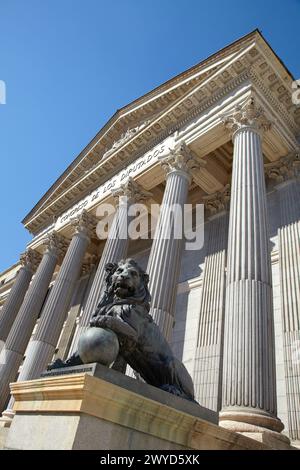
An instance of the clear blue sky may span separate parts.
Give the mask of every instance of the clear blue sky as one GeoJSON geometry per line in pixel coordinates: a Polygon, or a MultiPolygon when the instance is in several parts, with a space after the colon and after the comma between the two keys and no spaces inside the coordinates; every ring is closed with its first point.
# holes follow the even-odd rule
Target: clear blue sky
{"type": "Polygon", "coordinates": [[[0,0],[0,79],[5,81],[7,89],[7,105],[0,105],[0,122],[1,190],[0,272],[16,261],[31,237],[21,225],[22,219],[54,181],[118,108],[124,105],[254,29],[258,27],[296,78],[300,78],[300,0],[247,0],[212,1],[188,0],[0,0]]]}

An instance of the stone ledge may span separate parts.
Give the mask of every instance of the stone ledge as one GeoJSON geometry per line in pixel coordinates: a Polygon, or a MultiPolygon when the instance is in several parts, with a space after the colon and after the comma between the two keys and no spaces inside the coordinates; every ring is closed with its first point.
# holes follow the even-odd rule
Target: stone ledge
{"type": "Polygon", "coordinates": [[[104,370],[102,379],[85,373],[81,373],[43,378],[37,380],[13,383],[11,388],[15,401],[14,410],[16,414],[7,437],[6,448],[15,449],[80,449],[149,449],[153,448],[180,449],[269,449],[269,447],[246,437],[219,427],[206,419],[212,412],[195,404],[166,393],[114,371],[104,370]],[[122,386],[108,381],[108,377],[118,379],[122,386]],[[190,413],[191,408],[198,408],[198,417],[190,413]],[[173,405],[180,402],[180,409],[173,405]],[[135,387],[140,393],[132,391],[135,387]]]}
{"type": "Polygon", "coordinates": [[[55,369],[51,371],[47,371],[42,374],[42,378],[63,376],[71,374],[82,373],[86,373],[93,376],[137,394],[146,398],[157,401],[163,404],[213,423],[218,425],[219,415],[214,411],[204,407],[195,402],[192,402],[174,395],[136,379],[120,373],[114,370],[97,363],[75,366],[69,368],[55,369]]]}

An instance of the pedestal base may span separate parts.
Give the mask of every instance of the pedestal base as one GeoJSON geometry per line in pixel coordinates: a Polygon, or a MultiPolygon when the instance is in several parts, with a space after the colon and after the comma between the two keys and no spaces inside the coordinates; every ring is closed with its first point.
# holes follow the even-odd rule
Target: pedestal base
{"type": "Polygon", "coordinates": [[[12,394],[15,400],[14,409],[15,415],[6,440],[5,449],[56,449],[139,450],[164,449],[169,450],[200,449],[270,449],[266,445],[215,425],[218,419],[217,414],[192,402],[180,398],[101,366],[97,366],[97,377],[84,372],[67,375],[45,377],[37,380],[15,383],[11,385],[12,394]]]}

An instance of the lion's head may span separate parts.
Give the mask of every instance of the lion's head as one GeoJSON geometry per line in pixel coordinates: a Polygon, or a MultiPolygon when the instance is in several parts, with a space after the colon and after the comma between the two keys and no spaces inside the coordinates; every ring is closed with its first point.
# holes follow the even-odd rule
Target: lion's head
{"type": "Polygon", "coordinates": [[[142,302],[148,306],[150,301],[150,294],[148,288],[149,277],[142,269],[135,260],[131,259],[120,260],[120,263],[110,263],[105,266],[105,269],[107,273],[106,280],[106,294],[107,298],[131,299],[138,302],[142,302]]]}

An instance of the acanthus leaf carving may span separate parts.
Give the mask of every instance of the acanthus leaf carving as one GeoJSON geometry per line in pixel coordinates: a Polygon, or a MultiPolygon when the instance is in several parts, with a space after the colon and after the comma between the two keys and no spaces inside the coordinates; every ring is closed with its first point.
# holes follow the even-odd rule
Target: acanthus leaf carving
{"type": "Polygon", "coordinates": [[[212,194],[203,197],[203,201],[206,209],[209,211],[210,215],[214,215],[220,212],[228,210],[229,206],[230,198],[230,184],[226,184],[223,189],[212,194]]]}
{"type": "Polygon", "coordinates": [[[152,196],[152,193],[147,191],[143,188],[131,177],[127,181],[118,188],[112,190],[112,194],[115,199],[116,205],[118,205],[120,197],[125,197],[136,202],[146,201],[145,200],[152,196]]]}
{"type": "Polygon", "coordinates": [[[265,165],[265,170],[267,177],[276,181],[276,183],[281,183],[290,179],[297,178],[300,174],[300,148],[282,157],[278,160],[274,162],[269,163],[265,165]]]}
{"type": "Polygon", "coordinates": [[[50,252],[51,253],[59,259],[59,260],[63,258],[68,247],[69,242],[68,241],[65,237],[59,234],[55,231],[53,229],[53,231],[47,234],[43,240],[43,245],[47,246],[46,247],[46,251],[50,252]]]}
{"type": "Polygon", "coordinates": [[[93,236],[96,237],[96,228],[98,221],[98,219],[93,215],[89,213],[85,210],[83,210],[79,215],[71,220],[71,224],[75,229],[75,233],[81,234],[91,239],[93,236]]]}
{"type": "Polygon", "coordinates": [[[37,268],[40,262],[42,257],[41,256],[37,251],[30,248],[28,248],[25,252],[20,255],[20,262],[22,266],[29,269],[33,272],[36,271],[37,268]]]}
{"type": "Polygon", "coordinates": [[[223,123],[233,134],[237,131],[242,129],[246,127],[250,127],[254,130],[259,131],[265,131],[270,130],[272,122],[268,120],[262,107],[258,106],[255,101],[254,97],[250,97],[246,102],[241,105],[237,105],[234,109],[233,112],[228,115],[223,115],[221,118],[223,123]]]}
{"type": "Polygon", "coordinates": [[[184,173],[187,176],[192,177],[192,170],[205,166],[205,161],[197,159],[194,153],[188,147],[185,142],[181,142],[172,149],[171,148],[169,154],[158,159],[160,162],[163,169],[167,175],[175,171],[184,173]]]}

